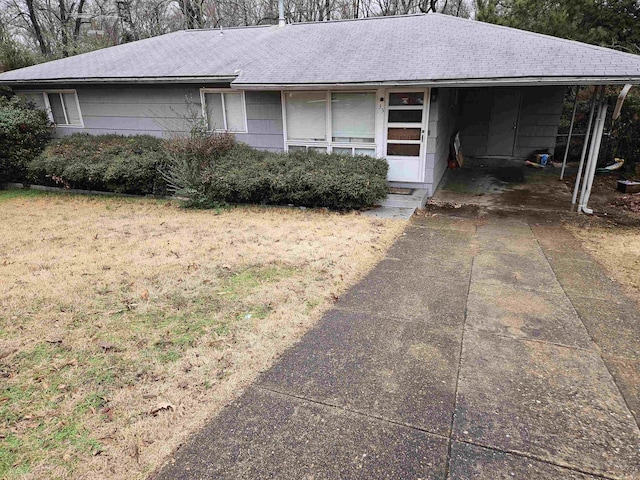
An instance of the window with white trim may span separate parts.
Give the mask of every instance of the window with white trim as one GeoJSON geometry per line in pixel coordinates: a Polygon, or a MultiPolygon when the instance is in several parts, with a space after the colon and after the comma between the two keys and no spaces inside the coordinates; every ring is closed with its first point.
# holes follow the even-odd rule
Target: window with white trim
{"type": "Polygon", "coordinates": [[[244,92],[235,92],[227,90],[213,89],[201,89],[201,97],[203,112],[203,116],[207,123],[207,129],[210,131],[226,131],[238,133],[246,133],[247,129],[246,110],[244,92]]]}
{"type": "Polygon", "coordinates": [[[289,151],[311,150],[356,155],[376,155],[375,133],[376,121],[376,92],[339,92],[317,91],[294,91],[284,93],[287,136],[287,147],[289,151]]]}
{"type": "Polygon", "coordinates": [[[51,121],[57,126],[83,127],[83,123],[76,90],[51,90],[42,92],[24,92],[19,94],[24,98],[47,112],[51,121]]]}

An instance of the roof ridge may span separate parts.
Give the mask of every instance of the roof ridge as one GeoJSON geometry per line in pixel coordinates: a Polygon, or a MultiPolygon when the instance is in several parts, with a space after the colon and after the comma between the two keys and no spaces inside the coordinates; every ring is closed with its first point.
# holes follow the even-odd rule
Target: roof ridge
{"type": "Polygon", "coordinates": [[[470,23],[474,23],[498,29],[505,29],[511,31],[516,31],[535,36],[571,44],[576,44],[585,47],[589,47],[599,51],[603,51],[620,54],[624,56],[631,56],[637,60],[640,58],[640,55],[628,52],[621,51],[613,48],[596,45],[576,40],[568,39],[514,27],[486,22],[478,20],[439,13],[432,13],[428,15],[445,18],[448,20],[461,21],[465,21],[470,23]]]}
{"type": "MultiPolygon", "coordinates": [[[[310,21],[286,23],[285,27],[289,27],[305,25],[322,25],[334,23],[354,22],[361,21],[391,19],[398,19],[410,17],[420,17],[434,14],[416,13],[414,14],[393,15],[381,16],[374,16],[358,18],[349,18],[318,21],[310,21]]],[[[222,26],[222,31],[229,30],[233,30],[259,28],[280,27],[276,24],[267,24],[263,25],[231,26],[230,27],[222,26]]],[[[170,33],[183,32],[211,32],[220,31],[220,27],[216,27],[212,28],[190,29],[182,29],[170,33]]]]}

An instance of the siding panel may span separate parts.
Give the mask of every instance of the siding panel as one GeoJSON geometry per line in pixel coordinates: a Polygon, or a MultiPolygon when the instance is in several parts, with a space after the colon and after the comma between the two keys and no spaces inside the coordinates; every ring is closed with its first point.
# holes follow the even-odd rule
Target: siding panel
{"type": "MultiPolygon", "coordinates": [[[[104,85],[100,86],[68,86],[76,89],[84,122],[85,128],[58,127],[55,136],[63,136],[80,132],[95,134],[115,133],[124,135],[145,134],[166,137],[176,134],[188,133],[191,129],[202,117],[202,109],[199,86],[185,85],[133,85],[115,86],[104,85]]],[[[284,147],[280,92],[254,92],[245,92],[248,133],[236,135],[237,139],[254,147],[277,151],[282,151],[284,147]]],[[[224,87],[224,85],[202,85],[208,87],[224,87]]]]}
{"type": "MultiPolygon", "coordinates": [[[[553,152],[562,109],[562,103],[565,87],[521,87],[522,99],[518,120],[518,128],[515,141],[514,157],[523,158],[529,155],[532,151],[540,149],[548,149],[553,152]]],[[[461,114],[460,123],[462,151],[465,156],[474,157],[486,156],[491,122],[491,111],[494,92],[497,88],[475,88],[461,89],[461,114]]]]}

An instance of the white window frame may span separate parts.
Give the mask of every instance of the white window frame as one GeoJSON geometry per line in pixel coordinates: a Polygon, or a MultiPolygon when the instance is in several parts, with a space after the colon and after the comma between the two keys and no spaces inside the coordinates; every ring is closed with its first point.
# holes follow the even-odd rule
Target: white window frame
{"type": "Polygon", "coordinates": [[[18,93],[37,95],[42,95],[47,115],[52,123],[57,127],[64,128],[84,128],[84,123],[82,114],[76,89],[54,89],[56,90],[32,91],[23,91],[18,93]],[[49,99],[49,94],[56,94],[60,95],[60,98],[64,116],[67,123],[61,124],[55,123],[49,99]],[[73,94],[73,95],[78,112],[79,120],[80,124],[70,124],[67,113],[62,94],[73,94]]]}
{"type": "Polygon", "coordinates": [[[248,124],[245,97],[245,92],[241,90],[237,90],[226,88],[201,88],[200,93],[203,118],[207,126],[207,131],[212,132],[248,133],[248,124]],[[230,131],[227,127],[227,121],[224,96],[224,93],[232,93],[241,95],[241,103],[244,121],[243,124],[243,130],[236,130],[230,131]],[[224,129],[217,129],[213,130],[209,129],[206,105],[205,94],[211,94],[213,93],[217,93],[221,94],[222,115],[224,124],[224,129]]]}
{"type": "Polygon", "coordinates": [[[351,148],[353,156],[356,149],[370,149],[374,151],[374,156],[378,156],[378,148],[377,135],[379,119],[376,112],[374,127],[374,137],[372,143],[340,142],[334,142],[332,132],[331,99],[332,93],[368,93],[374,95],[376,102],[376,110],[378,106],[378,90],[329,90],[325,91],[326,124],[325,141],[319,141],[289,140],[287,130],[286,103],[286,94],[290,92],[299,91],[314,91],[312,90],[285,90],[281,91],[282,108],[285,151],[288,152],[290,147],[305,147],[307,151],[310,149],[317,149],[324,148],[327,153],[332,153],[334,148],[351,148]]]}

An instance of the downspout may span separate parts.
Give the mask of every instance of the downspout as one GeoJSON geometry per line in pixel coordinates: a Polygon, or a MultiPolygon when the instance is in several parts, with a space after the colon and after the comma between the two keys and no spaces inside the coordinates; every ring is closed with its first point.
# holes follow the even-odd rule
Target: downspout
{"type": "Polygon", "coordinates": [[[287,24],[286,23],[284,15],[284,0],[279,0],[278,3],[278,9],[279,13],[278,24],[279,27],[283,27],[287,24]]]}
{"type": "Polygon", "coordinates": [[[570,145],[572,135],[574,127],[575,119],[576,112],[578,103],[578,97],[580,90],[580,86],[576,86],[576,89],[574,102],[571,120],[564,157],[560,176],[560,180],[564,179],[564,174],[566,166],[570,145]]]}
{"type": "Polygon", "coordinates": [[[575,205],[579,188],[581,177],[590,137],[594,118],[595,108],[597,102],[597,98],[600,88],[599,86],[594,88],[594,90],[591,102],[588,125],[586,130],[584,142],[580,160],[576,179],[572,199],[572,205],[575,205]]]}
{"type": "Polygon", "coordinates": [[[627,96],[632,86],[631,84],[626,84],[623,88],[620,93],[617,100],[612,117],[612,122],[618,119],[620,115],[622,107],[627,96]]]}
{"type": "Polygon", "coordinates": [[[593,210],[587,207],[595,174],[605,124],[607,109],[604,91],[600,99],[598,114],[594,131],[593,142],[585,174],[582,192],[578,209],[578,213],[582,212],[588,214],[593,214],[593,210]]]}

